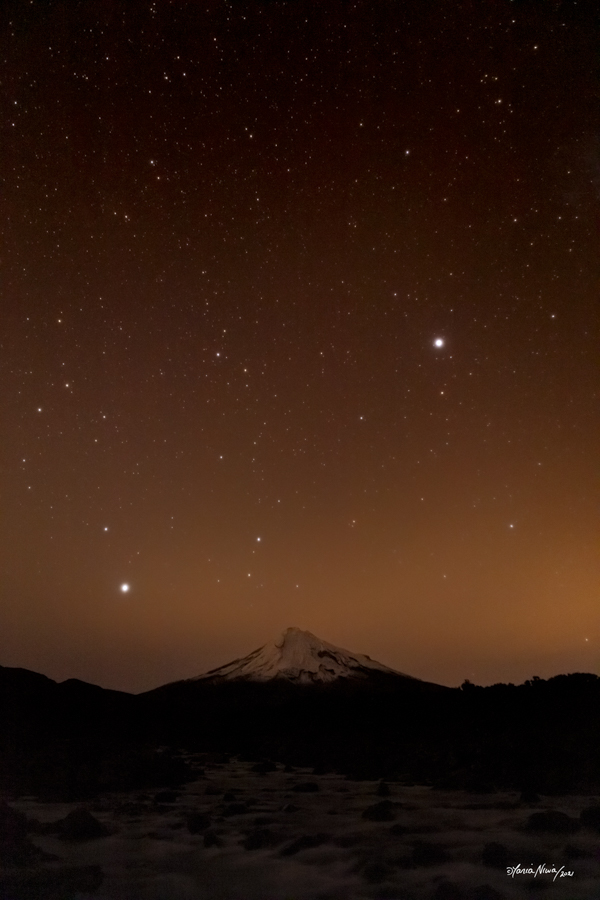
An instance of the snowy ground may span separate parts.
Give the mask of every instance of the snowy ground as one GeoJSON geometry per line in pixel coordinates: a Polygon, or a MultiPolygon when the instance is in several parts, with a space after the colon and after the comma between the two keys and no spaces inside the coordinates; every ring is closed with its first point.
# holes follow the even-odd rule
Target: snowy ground
{"type": "MultiPolygon", "coordinates": [[[[251,772],[252,763],[233,761],[205,766],[205,776],[181,789],[173,802],[156,802],[154,794],[110,794],[87,806],[96,818],[109,828],[111,835],[82,842],[68,842],[51,835],[33,835],[34,844],[60,857],[60,862],[45,865],[100,865],[105,876],[101,887],[91,894],[77,894],[78,900],[360,900],[368,898],[399,900],[495,900],[536,896],[566,900],[600,900],[600,834],[582,828],[571,834],[531,834],[524,827],[530,813],[553,808],[578,818],[581,809],[598,802],[597,797],[545,797],[530,805],[519,804],[517,793],[472,794],[391,783],[388,799],[377,794],[378,783],[349,781],[338,775],[312,775],[310,770],[251,772]],[[483,846],[494,841],[508,848],[508,865],[526,867],[544,865],[574,872],[573,877],[507,875],[506,869],[482,864],[483,846]],[[392,803],[389,821],[372,821],[361,816],[365,809],[385,799],[392,803]],[[307,781],[319,785],[315,792],[297,792],[292,788],[307,781]],[[198,818],[191,833],[187,824],[191,814],[204,814],[207,818],[198,818]]],[[[43,823],[65,817],[77,804],[43,803],[25,798],[11,805],[43,823]]]]}

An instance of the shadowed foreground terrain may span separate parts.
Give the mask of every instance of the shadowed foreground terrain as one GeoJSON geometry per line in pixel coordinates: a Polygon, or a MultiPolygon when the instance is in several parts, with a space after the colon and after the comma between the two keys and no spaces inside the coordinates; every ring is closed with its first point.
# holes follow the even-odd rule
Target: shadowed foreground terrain
{"type": "Polygon", "coordinates": [[[384,900],[518,900],[536,893],[563,900],[591,900],[599,895],[600,841],[597,799],[578,795],[522,798],[513,791],[479,793],[447,790],[397,781],[358,781],[309,769],[198,754],[188,758],[197,779],[174,790],[107,792],[84,805],[23,798],[9,805],[27,832],[20,845],[29,846],[30,864],[6,869],[0,888],[4,900],[32,897],[83,900],[301,900],[384,900]],[[507,875],[506,866],[544,865],[551,873],[507,875]],[[555,881],[552,868],[561,873],[555,881]]]}
{"type": "Polygon", "coordinates": [[[514,685],[452,689],[382,674],[360,681],[341,680],[329,685],[296,686],[285,681],[210,683],[199,681],[178,682],[136,697],[71,680],[60,685],[36,673],[0,667],[0,691],[3,727],[0,736],[2,900],[87,898],[139,900],[273,898],[423,898],[427,900],[490,900],[528,895],[531,886],[567,900],[600,897],[598,860],[600,844],[600,768],[598,710],[600,681],[595,675],[578,674],[514,685]],[[531,864],[574,870],[575,876],[506,875],[506,867],[531,864]]]}

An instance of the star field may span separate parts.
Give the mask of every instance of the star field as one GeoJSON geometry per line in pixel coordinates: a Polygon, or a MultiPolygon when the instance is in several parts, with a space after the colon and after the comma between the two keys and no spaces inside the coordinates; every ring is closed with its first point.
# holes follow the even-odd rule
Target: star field
{"type": "Polygon", "coordinates": [[[3,14],[2,266],[1,383],[1,545],[0,663],[137,691],[223,664],[294,624],[422,678],[445,683],[513,681],[565,671],[599,671],[597,471],[599,126],[594,11],[584,3],[498,2],[473,6],[461,3],[153,2],[63,4],[10,2],[3,14]]]}

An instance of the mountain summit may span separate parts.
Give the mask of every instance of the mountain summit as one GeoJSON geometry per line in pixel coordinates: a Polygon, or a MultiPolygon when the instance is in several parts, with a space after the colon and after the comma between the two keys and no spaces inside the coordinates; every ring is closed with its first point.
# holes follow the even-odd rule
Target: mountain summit
{"type": "Polygon", "coordinates": [[[416,683],[420,680],[405,675],[371,659],[366,655],[351,652],[324,641],[309,632],[291,626],[285,630],[280,638],[261,647],[242,658],[200,675],[191,681],[236,681],[241,680],[263,682],[275,679],[284,679],[295,684],[325,683],[341,679],[363,679],[377,672],[407,678],[416,683]]]}

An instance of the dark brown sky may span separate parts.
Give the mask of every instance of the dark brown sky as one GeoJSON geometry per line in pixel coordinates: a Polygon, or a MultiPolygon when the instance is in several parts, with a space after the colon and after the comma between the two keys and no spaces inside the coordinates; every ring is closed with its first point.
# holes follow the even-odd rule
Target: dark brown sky
{"type": "Polygon", "coordinates": [[[2,24],[2,200],[0,663],[136,691],[197,673],[250,651],[292,624],[419,677],[446,683],[512,681],[572,671],[600,672],[598,517],[598,246],[600,154],[596,4],[548,2],[170,2],[53,2],[10,2],[2,24]]]}

